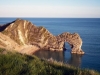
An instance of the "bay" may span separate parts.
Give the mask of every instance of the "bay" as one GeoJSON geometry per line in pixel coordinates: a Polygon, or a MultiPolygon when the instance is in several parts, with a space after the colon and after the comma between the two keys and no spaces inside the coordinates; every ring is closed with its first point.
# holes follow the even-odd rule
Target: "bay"
{"type": "MultiPolygon", "coordinates": [[[[83,55],[70,54],[71,50],[70,46],[66,43],[66,46],[67,50],[63,52],[59,52],[43,51],[39,51],[35,53],[35,55],[41,58],[51,59],[52,58],[57,61],[60,61],[65,63],[70,64],[77,67],[84,68],[94,69],[95,70],[100,71],[100,18],[21,18],[23,19],[31,21],[31,22],[37,26],[43,26],[50,31],[53,35],[57,35],[63,33],[63,32],[78,33],[81,37],[83,41],[83,43],[82,48],[84,52],[85,50],[85,54],[83,55]]],[[[0,25],[2,25],[6,23],[10,22],[16,19],[17,18],[0,18],[0,25]]]]}

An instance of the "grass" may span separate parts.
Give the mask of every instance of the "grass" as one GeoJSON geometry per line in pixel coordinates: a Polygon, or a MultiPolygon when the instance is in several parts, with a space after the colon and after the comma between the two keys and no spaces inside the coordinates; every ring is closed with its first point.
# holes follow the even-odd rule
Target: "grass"
{"type": "Polygon", "coordinates": [[[63,63],[51,60],[47,61],[49,60],[46,60],[40,59],[33,55],[34,56],[31,56],[27,55],[14,52],[14,53],[9,52],[5,52],[7,53],[5,54],[2,53],[6,50],[4,49],[0,49],[0,75],[100,75],[100,73],[97,72],[93,70],[83,69],[85,70],[77,68],[76,68],[69,65],[63,64],[63,63]]]}

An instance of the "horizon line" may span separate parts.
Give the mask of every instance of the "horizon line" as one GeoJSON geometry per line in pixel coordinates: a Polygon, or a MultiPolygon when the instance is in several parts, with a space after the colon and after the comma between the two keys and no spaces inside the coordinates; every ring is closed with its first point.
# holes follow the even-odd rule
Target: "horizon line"
{"type": "Polygon", "coordinates": [[[1,18],[100,18],[100,17],[0,17],[1,18]]]}

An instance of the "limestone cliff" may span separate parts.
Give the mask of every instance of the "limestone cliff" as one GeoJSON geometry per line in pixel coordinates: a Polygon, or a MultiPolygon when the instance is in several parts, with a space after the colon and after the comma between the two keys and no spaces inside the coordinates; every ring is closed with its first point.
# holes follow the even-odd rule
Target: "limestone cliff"
{"type": "Polygon", "coordinates": [[[37,50],[43,50],[41,49],[56,51],[54,50],[59,51],[63,51],[64,47],[64,43],[67,42],[71,45],[72,51],[71,53],[84,54],[84,53],[81,48],[82,44],[82,41],[79,35],[76,33],[73,34],[69,33],[65,32],[67,33],[62,33],[61,35],[55,36],[51,34],[48,30],[43,27],[38,27],[33,24],[30,22],[26,20],[18,19],[16,19],[16,20],[10,23],[6,24],[5,25],[0,27],[0,47],[6,48],[10,50],[14,50],[18,51],[22,53],[26,53],[29,54],[37,50]]]}
{"type": "Polygon", "coordinates": [[[57,36],[57,39],[65,42],[68,42],[71,47],[72,50],[71,53],[84,54],[84,53],[81,48],[82,44],[82,40],[78,34],[76,33],[70,34],[72,33],[67,32],[65,33],[63,33],[57,36]]]}

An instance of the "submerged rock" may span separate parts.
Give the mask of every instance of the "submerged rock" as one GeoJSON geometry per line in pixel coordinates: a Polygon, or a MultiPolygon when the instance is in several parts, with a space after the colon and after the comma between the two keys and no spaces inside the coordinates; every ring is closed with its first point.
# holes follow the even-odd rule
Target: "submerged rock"
{"type": "Polygon", "coordinates": [[[30,54],[38,50],[42,50],[42,49],[54,51],[63,51],[65,47],[65,42],[68,42],[70,45],[72,50],[71,53],[84,54],[84,53],[81,48],[82,44],[82,40],[78,34],[76,33],[72,34],[67,32],[61,34],[57,36],[52,35],[48,30],[41,26],[39,27],[36,26],[30,22],[26,20],[18,19],[16,19],[16,20],[10,23],[4,25],[0,27],[0,47],[5,48],[11,50],[15,50],[22,53],[30,54]]]}

